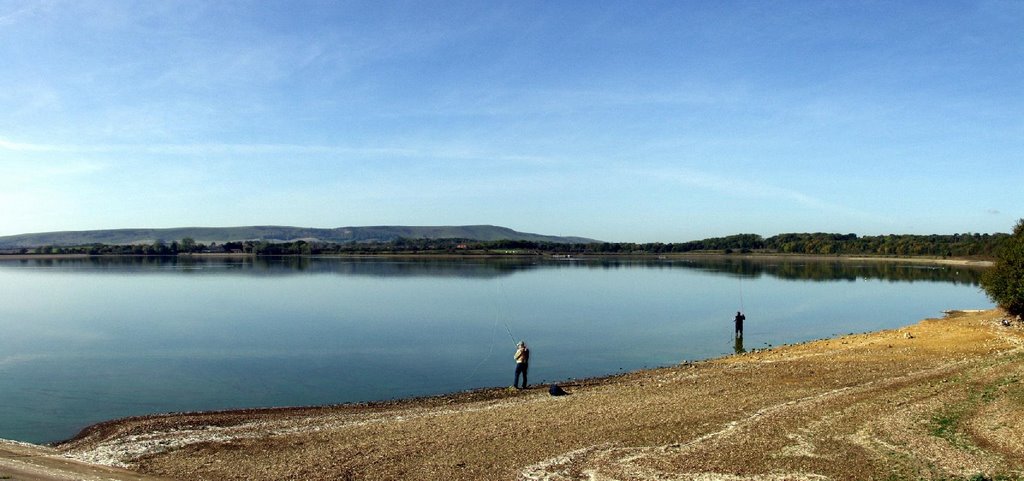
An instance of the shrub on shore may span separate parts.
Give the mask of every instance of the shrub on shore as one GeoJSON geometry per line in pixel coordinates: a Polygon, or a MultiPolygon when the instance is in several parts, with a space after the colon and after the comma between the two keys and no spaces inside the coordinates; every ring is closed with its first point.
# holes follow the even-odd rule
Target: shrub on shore
{"type": "Polygon", "coordinates": [[[988,296],[1011,315],[1020,316],[1024,313],[1024,219],[1020,219],[1014,228],[1011,236],[1004,241],[997,252],[995,265],[982,276],[981,283],[988,296]]]}

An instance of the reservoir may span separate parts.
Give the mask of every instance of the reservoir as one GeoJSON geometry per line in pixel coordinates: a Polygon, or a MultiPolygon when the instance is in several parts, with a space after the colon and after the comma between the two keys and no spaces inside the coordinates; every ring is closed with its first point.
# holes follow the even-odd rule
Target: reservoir
{"type": "Polygon", "coordinates": [[[0,260],[0,438],[42,443],[69,438],[87,425],[113,418],[151,413],[347,403],[426,395],[513,384],[515,342],[525,339],[531,350],[529,378],[531,385],[606,375],[839,335],[900,327],[951,309],[984,309],[994,307],[978,286],[981,269],[894,261],[816,261],[787,258],[744,259],[725,257],[635,260],[423,258],[419,259],[111,257],[100,258],[0,260]],[[746,316],[743,345],[733,341],[733,316],[742,309],[746,316]]]}

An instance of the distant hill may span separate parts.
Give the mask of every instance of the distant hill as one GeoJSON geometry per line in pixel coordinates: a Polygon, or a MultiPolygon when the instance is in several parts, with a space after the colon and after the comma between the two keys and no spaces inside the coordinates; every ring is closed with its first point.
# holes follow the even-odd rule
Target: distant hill
{"type": "Polygon", "coordinates": [[[301,240],[339,243],[362,242],[389,242],[399,238],[420,239],[462,239],[482,241],[517,240],[573,244],[599,242],[595,240],[579,237],[554,236],[519,232],[505,227],[486,225],[467,226],[387,226],[343,227],[330,229],[276,226],[218,227],[192,227],[157,229],[125,229],[53,232],[0,236],[0,249],[30,248],[44,246],[74,246],[96,244],[118,245],[149,244],[159,240],[168,242],[189,238],[204,244],[237,241],[256,241],[285,242],[301,240]]]}

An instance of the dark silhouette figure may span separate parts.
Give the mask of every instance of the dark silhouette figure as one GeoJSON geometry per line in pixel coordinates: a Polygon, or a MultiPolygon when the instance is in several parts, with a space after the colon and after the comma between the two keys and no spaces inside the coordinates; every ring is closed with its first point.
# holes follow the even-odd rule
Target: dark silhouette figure
{"type": "Polygon", "coordinates": [[[514,358],[516,362],[514,385],[515,388],[519,388],[519,378],[522,374],[522,389],[524,389],[528,386],[527,379],[528,365],[530,352],[525,343],[521,341],[518,345],[514,358]]]}
{"type": "Polygon", "coordinates": [[[735,338],[743,338],[743,323],[746,317],[742,313],[738,311],[734,319],[735,327],[735,338]]]}

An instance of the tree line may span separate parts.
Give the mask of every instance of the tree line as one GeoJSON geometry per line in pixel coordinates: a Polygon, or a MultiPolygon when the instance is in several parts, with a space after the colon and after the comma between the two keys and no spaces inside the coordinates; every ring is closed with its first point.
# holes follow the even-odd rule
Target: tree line
{"type": "Polygon", "coordinates": [[[45,246],[34,249],[22,249],[17,253],[28,254],[152,255],[169,255],[207,253],[231,253],[251,255],[350,255],[451,253],[586,255],[613,254],[628,255],[688,253],[779,253],[786,254],[908,256],[993,258],[1010,234],[899,235],[859,236],[855,234],[811,233],[787,233],[766,238],[755,234],[740,234],[679,243],[583,243],[573,244],[519,240],[480,241],[465,239],[415,239],[401,238],[388,242],[359,242],[337,243],[299,240],[290,242],[248,241],[203,244],[189,238],[168,242],[161,240],[148,244],[117,245],[95,244],[80,246],[45,246]]]}

